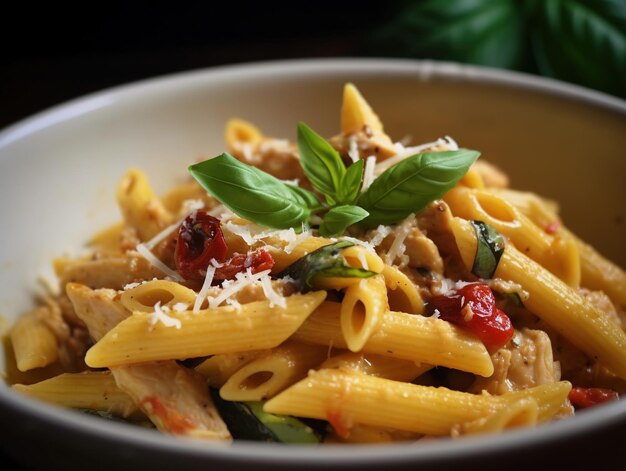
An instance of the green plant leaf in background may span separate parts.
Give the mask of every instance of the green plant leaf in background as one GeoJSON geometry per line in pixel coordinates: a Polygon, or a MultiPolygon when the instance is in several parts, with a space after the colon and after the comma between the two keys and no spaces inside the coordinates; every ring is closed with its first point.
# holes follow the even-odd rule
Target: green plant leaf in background
{"type": "Polygon", "coordinates": [[[532,2],[532,23],[531,42],[538,69],[543,75],[567,80],[587,87],[605,91],[617,95],[626,97],[626,0],[542,0],[532,2]]]}
{"type": "Polygon", "coordinates": [[[528,66],[528,50],[523,39],[526,35],[523,2],[512,0],[424,0],[406,2],[404,7],[395,18],[376,34],[369,46],[377,54],[456,61],[502,68],[522,69],[528,66]]]}
{"type": "Polygon", "coordinates": [[[399,12],[365,43],[365,52],[377,55],[436,59],[518,70],[540,74],[575,83],[626,98],[626,0],[414,0],[402,2],[399,12]]]}

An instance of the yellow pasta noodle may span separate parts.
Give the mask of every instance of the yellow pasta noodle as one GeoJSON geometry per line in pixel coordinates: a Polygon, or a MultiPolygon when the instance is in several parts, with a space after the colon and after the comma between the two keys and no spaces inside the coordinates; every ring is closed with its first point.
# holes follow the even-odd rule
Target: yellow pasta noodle
{"type": "Polygon", "coordinates": [[[387,292],[383,276],[379,275],[360,280],[359,283],[348,287],[345,292],[344,298],[341,303],[340,318],[341,328],[347,347],[352,351],[360,351],[372,334],[376,332],[382,323],[384,314],[388,309],[387,292]]]}
{"type": "Polygon", "coordinates": [[[387,357],[382,355],[348,352],[338,354],[333,356],[320,365],[320,369],[345,369],[358,371],[366,374],[397,381],[411,382],[422,374],[431,369],[432,365],[420,364],[407,360],[403,360],[391,357],[387,357]]]}
{"type": "MultiPolygon", "coordinates": [[[[384,316],[383,322],[377,332],[372,335],[363,347],[363,352],[378,354],[420,363],[425,363],[450,367],[484,376],[490,376],[493,372],[493,364],[485,347],[478,339],[447,322],[436,318],[389,311],[384,316]]],[[[340,303],[324,302],[310,318],[296,331],[293,338],[300,341],[340,348],[348,348],[340,330],[340,303]]]]}
{"type": "Polygon", "coordinates": [[[20,392],[47,402],[71,408],[81,408],[104,411],[123,417],[128,417],[138,412],[134,401],[124,392],[119,389],[111,373],[107,371],[99,372],[90,372],[74,373],[65,373],[28,386],[19,384],[13,385],[14,389],[20,392]]]}
{"type": "Polygon", "coordinates": [[[454,215],[470,220],[480,220],[489,224],[502,234],[510,238],[517,248],[531,258],[541,264],[572,287],[578,287],[580,283],[580,261],[576,244],[573,240],[566,238],[556,238],[547,234],[505,200],[486,190],[470,190],[461,186],[449,191],[444,200],[449,204],[454,215]]]}
{"type": "Polygon", "coordinates": [[[170,313],[171,318],[181,323],[179,328],[158,323],[153,324],[151,320],[155,317],[150,313],[135,311],[131,317],[120,323],[87,352],[85,360],[90,367],[108,367],[156,360],[192,358],[215,354],[254,350],[275,347],[289,337],[325,298],[326,292],[314,292],[304,295],[295,295],[287,297],[287,308],[270,308],[270,301],[260,301],[242,305],[239,311],[231,306],[227,306],[204,310],[196,313],[190,311],[170,313]]]}
{"type": "Polygon", "coordinates": [[[424,309],[424,302],[415,285],[404,273],[394,266],[386,265],[382,272],[387,290],[389,306],[391,310],[414,314],[422,314],[424,309]]]}
{"type": "Polygon", "coordinates": [[[117,200],[125,220],[128,225],[136,230],[141,240],[145,241],[149,240],[172,222],[172,216],[163,206],[161,202],[154,193],[145,174],[137,169],[131,169],[123,176],[118,185],[117,190],[117,200]]]}
{"type": "Polygon", "coordinates": [[[326,358],[327,349],[323,347],[313,347],[293,342],[287,342],[263,354],[262,354],[245,365],[231,376],[220,389],[221,398],[232,401],[258,401],[267,399],[299,380],[307,374],[308,370],[319,365],[326,358]]]}
{"type": "Polygon", "coordinates": [[[323,419],[338,413],[346,424],[364,424],[381,427],[388,427],[431,435],[448,435],[455,425],[487,416],[510,405],[521,398],[531,398],[539,404],[539,420],[547,420],[554,415],[555,404],[560,405],[566,401],[571,385],[565,382],[539,386],[517,393],[494,397],[476,395],[448,389],[402,383],[359,373],[335,370],[320,370],[310,373],[308,377],[266,402],[264,408],[267,412],[323,419]]]}
{"type": "Polygon", "coordinates": [[[184,305],[184,309],[193,305],[196,299],[196,293],[192,290],[178,283],[165,280],[151,280],[133,288],[125,290],[122,294],[120,298],[122,305],[131,312],[136,311],[153,312],[155,304],[160,303],[160,306],[165,306],[172,307],[180,303],[184,305]]]}
{"type": "MultiPolygon", "coordinates": [[[[583,300],[581,296],[545,269],[509,244],[505,249],[494,276],[520,284],[530,294],[524,304],[527,308],[556,329],[571,342],[591,357],[600,361],[622,379],[626,378],[626,333],[611,320],[596,309],[589,303],[583,300]]],[[[469,222],[456,218],[451,222],[458,247],[466,267],[471,269],[476,248],[476,237],[469,222]]]]}
{"type": "Polygon", "coordinates": [[[41,319],[39,313],[46,308],[38,308],[30,313],[20,317],[11,330],[11,340],[14,351],[18,369],[23,372],[36,368],[44,367],[53,363],[58,359],[58,349],[57,340],[54,334],[46,324],[41,319]]]}

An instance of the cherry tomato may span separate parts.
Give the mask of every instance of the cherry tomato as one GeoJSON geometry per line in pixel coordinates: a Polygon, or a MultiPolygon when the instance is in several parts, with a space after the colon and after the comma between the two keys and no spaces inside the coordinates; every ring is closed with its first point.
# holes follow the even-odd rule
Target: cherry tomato
{"type": "Polygon", "coordinates": [[[228,261],[224,262],[223,266],[216,268],[213,280],[222,280],[233,279],[237,273],[245,271],[250,268],[252,273],[257,273],[265,270],[270,269],[274,266],[274,260],[271,254],[266,249],[260,249],[246,254],[235,253],[228,261]]]}
{"type": "Polygon", "coordinates": [[[618,393],[610,389],[597,388],[573,387],[568,396],[569,399],[576,408],[586,408],[605,402],[618,399],[619,397],[618,393]]]}
{"type": "Polygon", "coordinates": [[[214,259],[219,262],[225,261],[227,246],[221,229],[219,220],[202,210],[198,210],[189,215],[182,223],[179,229],[175,253],[175,261],[177,270],[185,279],[198,280],[203,280],[206,275],[206,270],[211,260],[214,259]]]}
{"type": "Polygon", "coordinates": [[[493,292],[486,284],[478,283],[472,283],[446,295],[433,297],[430,301],[429,306],[438,311],[442,319],[465,328],[477,335],[485,345],[492,347],[500,347],[507,343],[513,335],[514,330],[509,318],[505,313],[496,307],[493,292]]]}

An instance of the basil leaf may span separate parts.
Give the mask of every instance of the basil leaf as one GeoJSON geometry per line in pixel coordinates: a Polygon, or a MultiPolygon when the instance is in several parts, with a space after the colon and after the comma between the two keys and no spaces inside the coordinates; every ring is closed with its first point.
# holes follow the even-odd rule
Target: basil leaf
{"type": "Polygon", "coordinates": [[[394,165],[378,176],[365,192],[363,192],[356,203],[371,214],[361,222],[367,227],[398,222],[410,214],[419,211],[432,201],[441,197],[463,177],[471,165],[481,153],[471,150],[460,150],[454,151],[421,153],[407,158],[394,165]]]}
{"type": "Polygon", "coordinates": [[[539,71],[544,75],[573,82],[620,96],[626,97],[626,3],[622,0],[543,0],[532,2],[532,28],[531,43],[539,71]]]}
{"type": "Polygon", "coordinates": [[[315,189],[324,194],[328,203],[333,205],[340,201],[341,186],[346,170],[345,166],[338,152],[322,137],[316,133],[303,122],[298,124],[298,135],[297,137],[300,156],[300,162],[305,174],[315,189]]]}
{"type": "Polygon", "coordinates": [[[283,443],[302,444],[318,444],[320,439],[311,427],[294,417],[282,415],[271,414],[263,410],[263,403],[259,402],[245,402],[246,406],[250,409],[256,418],[275,435],[279,442],[283,443]]]}
{"type": "Polygon", "coordinates": [[[343,204],[353,204],[356,199],[358,198],[362,182],[364,170],[364,160],[359,160],[348,167],[346,172],[342,180],[339,193],[339,202],[343,204]]]}
{"type": "Polygon", "coordinates": [[[383,28],[374,35],[369,43],[369,52],[374,54],[437,59],[478,64],[494,67],[524,70],[529,68],[532,61],[526,37],[527,27],[524,2],[513,0],[425,0],[417,2],[406,2],[406,6],[383,28]]]}
{"type": "Polygon", "coordinates": [[[505,247],[504,238],[491,226],[481,221],[470,221],[475,230],[477,239],[477,249],[472,269],[472,273],[478,277],[484,279],[489,279],[493,277],[505,247]]]}
{"type": "Polygon", "coordinates": [[[317,211],[323,208],[322,204],[314,193],[296,185],[289,184],[285,184],[287,190],[290,191],[308,207],[311,212],[317,211]]]}
{"type": "Polygon", "coordinates": [[[190,166],[188,170],[192,175],[206,190],[210,194],[219,200],[225,206],[239,216],[259,224],[278,229],[286,229],[292,227],[300,227],[303,222],[308,222],[315,197],[305,190],[295,188],[256,168],[239,161],[227,153],[223,153],[219,156],[190,166]]]}
{"type": "Polygon", "coordinates": [[[347,205],[332,207],[325,216],[322,223],[319,228],[320,235],[327,237],[331,237],[341,235],[347,227],[362,220],[370,214],[360,206],[347,205]]]}
{"type": "Polygon", "coordinates": [[[347,241],[339,241],[339,242],[322,247],[306,255],[295,262],[276,275],[277,278],[289,277],[293,279],[299,291],[305,293],[313,289],[312,281],[314,277],[318,276],[325,277],[346,277],[367,278],[376,274],[367,270],[352,267],[348,265],[341,253],[342,249],[355,245],[351,242],[347,241]]]}

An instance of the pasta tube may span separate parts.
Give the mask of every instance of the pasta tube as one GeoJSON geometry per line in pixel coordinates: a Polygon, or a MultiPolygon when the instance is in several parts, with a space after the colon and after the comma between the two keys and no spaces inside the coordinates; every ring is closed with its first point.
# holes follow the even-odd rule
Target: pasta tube
{"type": "Polygon", "coordinates": [[[302,295],[294,295],[286,298],[287,308],[270,307],[270,301],[259,301],[242,305],[238,312],[232,305],[194,312],[190,311],[169,313],[168,318],[181,328],[165,325],[161,322],[155,323],[157,312],[151,313],[137,311],[110,331],[87,352],[85,359],[87,365],[95,368],[116,366],[148,361],[191,358],[223,353],[240,352],[275,347],[288,338],[325,298],[326,293],[317,291],[302,295]]]}

